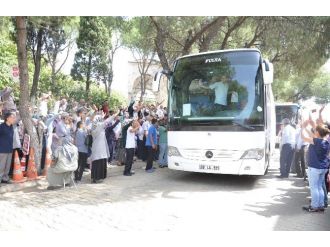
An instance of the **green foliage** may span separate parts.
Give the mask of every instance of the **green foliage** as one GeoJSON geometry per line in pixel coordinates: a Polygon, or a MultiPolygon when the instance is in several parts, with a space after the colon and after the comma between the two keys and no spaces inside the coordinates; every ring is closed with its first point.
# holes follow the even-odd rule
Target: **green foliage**
{"type": "MultiPolygon", "coordinates": [[[[70,98],[83,98],[88,94],[82,84],[86,83],[91,97],[95,97],[98,104],[107,97],[105,92],[97,87],[88,85],[94,82],[107,84],[109,93],[112,79],[112,67],[114,46],[110,40],[115,34],[122,38],[122,43],[134,52],[136,59],[140,61],[140,73],[145,73],[148,66],[144,61],[151,59],[155,50],[164,66],[164,58],[170,66],[175,59],[186,52],[192,53],[201,51],[249,47],[255,47],[260,49],[263,55],[274,63],[275,79],[273,86],[275,97],[280,101],[296,101],[314,96],[320,101],[327,101],[330,95],[329,80],[329,75],[319,70],[329,57],[330,49],[330,17],[245,17],[235,16],[218,18],[213,16],[164,17],[135,17],[131,18],[117,17],[52,17],[28,17],[28,21],[33,27],[33,35],[37,35],[37,30],[44,29],[40,82],[38,88],[40,92],[52,91],[57,97],[66,96],[70,98]],[[78,36],[79,30],[79,36],[77,40],[78,51],[75,55],[71,76],[64,75],[59,71],[54,71],[54,63],[57,52],[62,50],[72,38],[78,36]],[[216,25],[208,26],[215,20],[220,20],[216,25]],[[155,44],[163,46],[157,48],[155,44]]],[[[19,83],[14,83],[10,75],[10,70],[12,66],[17,64],[17,54],[15,40],[13,36],[14,27],[11,17],[0,17],[0,89],[6,86],[13,87],[17,97],[19,90],[19,83]]],[[[28,55],[30,85],[32,82],[34,69],[32,51],[28,55]]],[[[30,44],[30,48],[36,48],[35,40],[30,44]]],[[[121,102],[114,99],[114,104],[121,102]]]]}
{"type": "Polygon", "coordinates": [[[51,68],[44,68],[41,73],[40,80],[40,92],[47,92],[52,90],[53,97],[57,99],[62,97],[66,97],[68,99],[78,101],[81,99],[84,99],[96,105],[101,105],[105,100],[109,100],[110,107],[115,109],[125,105],[127,100],[123,95],[115,91],[112,92],[111,97],[103,90],[102,90],[96,85],[92,85],[90,89],[88,96],[82,84],[78,81],[74,81],[70,76],[59,73],[56,75],[56,79],[57,83],[55,88],[52,87],[51,78],[50,80],[51,72],[51,68]]]}
{"type": "Polygon", "coordinates": [[[1,35],[0,38],[0,83],[0,89],[7,86],[15,87],[15,83],[14,83],[10,73],[11,73],[12,66],[17,65],[17,53],[16,44],[14,43],[10,40],[8,35],[1,35]]]}
{"type": "Polygon", "coordinates": [[[315,96],[316,98],[316,102],[321,103],[329,103],[330,101],[330,94],[329,96],[330,88],[330,73],[320,73],[312,82],[313,87],[311,89],[311,95],[315,96]]]}
{"type": "Polygon", "coordinates": [[[147,17],[136,17],[131,19],[128,23],[128,28],[127,32],[123,32],[122,34],[123,44],[129,48],[134,52],[138,52],[138,53],[150,55],[155,49],[153,44],[153,40],[155,36],[155,31],[153,26],[149,18],[147,17]]]}
{"type": "Polygon", "coordinates": [[[273,89],[275,93],[275,97],[277,101],[287,102],[285,101],[296,102],[301,99],[305,100],[314,96],[317,102],[330,102],[330,73],[325,71],[320,70],[313,79],[308,79],[294,75],[286,80],[275,80],[273,84],[273,89]]]}
{"type": "Polygon", "coordinates": [[[88,94],[88,92],[91,79],[102,81],[106,80],[109,73],[109,66],[106,65],[110,62],[108,54],[111,47],[111,30],[107,28],[105,23],[106,17],[81,17],[80,20],[79,36],[77,40],[78,51],[75,55],[75,59],[71,74],[74,79],[81,81],[86,80],[86,90],[88,94]]]}

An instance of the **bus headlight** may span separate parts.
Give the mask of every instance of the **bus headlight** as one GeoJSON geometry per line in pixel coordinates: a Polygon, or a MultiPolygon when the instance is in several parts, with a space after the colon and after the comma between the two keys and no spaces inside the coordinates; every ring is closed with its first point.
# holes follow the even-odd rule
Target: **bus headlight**
{"type": "Polygon", "coordinates": [[[252,159],[261,160],[263,158],[264,154],[264,149],[248,149],[250,150],[246,150],[240,159],[252,159]]]}
{"type": "Polygon", "coordinates": [[[170,146],[168,148],[168,156],[181,156],[180,152],[179,151],[176,147],[170,146]]]}

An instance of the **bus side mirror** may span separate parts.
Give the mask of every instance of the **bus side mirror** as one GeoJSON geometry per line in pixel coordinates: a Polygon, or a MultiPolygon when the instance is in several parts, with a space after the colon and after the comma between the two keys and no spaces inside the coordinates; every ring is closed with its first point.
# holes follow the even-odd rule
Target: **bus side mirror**
{"type": "Polygon", "coordinates": [[[273,70],[273,64],[271,63],[266,59],[264,59],[262,64],[263,76],[264,80],[264,84],[272,84],[273,82],[273,75],[274,71],[273,70]]]}
{"type": "Polygon", "coordinates": [[[154,79],[152,85],[152,91],[155,92],[159,92],[160,82],[163,75],[166,75],[169,79],[170,75],[171,77],[173,73],[172,71],[165,70],[161,70],[163,71],[160,71],[155,74],[154,79]]]}
{"type": "Polygon", "coordinates": [[[162,73],[161,72],[157,72],[154,77],[154,79],[152,83],[152,91],[154,92],[158,92],[159,90],[160,82],[162,75],[162,73]]]}

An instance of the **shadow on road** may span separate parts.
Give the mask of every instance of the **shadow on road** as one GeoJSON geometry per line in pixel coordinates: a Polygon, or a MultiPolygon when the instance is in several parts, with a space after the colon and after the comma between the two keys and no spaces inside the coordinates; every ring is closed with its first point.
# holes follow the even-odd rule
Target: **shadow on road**
{"type": "Polygon", "coordinates": [[[0,200],[9,201],[20,207],[28,207],[32,202],[40,202],[39,206],[56,207],[62,204],[71,204],[92,205],[110,202],[112,203],[126,201],[130,201],[149,200],[159,196],[170,199],[180,199],[179,195],[174,197],[173,193],[180,192],[216,192],[214,191],[242,192],[252,190],[258,181],[256,177],[196,173],[168,170],[170,169],[157,169],[154,174],[146,174],[142,168],[143,164],[135,167],[137,173],[132,177],[123,177],[121,172],[110,172],[108,178],[101,184],[89,184],[89,177],[86,177],[83,184],[79,185],[77,191],[74,187],[52,191],[47,191],[45,186],[40,186],[36,188],[26,189],[22,191],[11,193],[0,198],[0,200]]]}
{"type": "MultiPolygon", "coordinates": [[[[278,191],[277,195],[272,196],[272,202],[257,202],[253,204],[245,204],[246,208],[246,211],[252,212],[264,217],[276,217],[277,221],[273,229],[274,230],[324,230],[330,230],[330,212],[320,213],[309,213],[302,210],[302,206],[308,205],[309,201],[307,199],[310,194],[307,186],[307,182],[299,178],[290,178],[287,180],[291,182],[290,187],[286,189],[280,188],[277,189],[278,191]]],[[[272,179],[271,175],[264,179],[272,179]]],[[[261,180],[259,184],[265,183],[266,182],[261,180]]]]}

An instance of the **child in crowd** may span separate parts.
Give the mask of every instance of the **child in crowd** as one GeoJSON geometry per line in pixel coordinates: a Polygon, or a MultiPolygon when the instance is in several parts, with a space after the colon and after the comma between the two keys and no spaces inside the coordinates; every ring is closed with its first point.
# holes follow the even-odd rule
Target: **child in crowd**
{"type": "Polygon", "coordinates": [[[78,157],[78,167],[76,171],[75,172],[75,180],[76,182],[80,182],[82,178],[83,172],[87,162],[88,154],[88,148],[85,142],[87,136],[87,132],[85,127],[84,122],[80,121],[77,124],[77,128],[75,138],[75,145],[77,146],[79,154],[78,157]]]}

